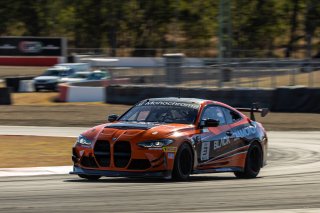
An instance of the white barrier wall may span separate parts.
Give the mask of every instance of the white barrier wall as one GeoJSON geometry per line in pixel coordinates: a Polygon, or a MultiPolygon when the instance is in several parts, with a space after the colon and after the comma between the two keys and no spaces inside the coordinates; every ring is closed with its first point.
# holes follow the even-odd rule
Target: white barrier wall
{"type": "Polygon", "coordinates": [[[103,87],[77,87],[70,86],[67,92],[67,102],[105,102],[105,88],[103,87]]]}
{"type": "MultiPolygon", "coordinates": [[[[95,58],[94,57],[85,55],[78,55],[76,56],[75,57],[75,62],[83,62],[92,63],[92,65],[97,66],[119,67],[161,67],[165,65],[165,59],[161,57],[109,57],[105,58],[106,60],[108,59],[112,61],[105,61],[101,60],[100,62],[98,61],[94,61],[94,64],[91,59],[95,58]]],[[[207,58],[184,58],[184,62],[183,66],[202,66],[204,60],[209,59],[207,58]]]]}

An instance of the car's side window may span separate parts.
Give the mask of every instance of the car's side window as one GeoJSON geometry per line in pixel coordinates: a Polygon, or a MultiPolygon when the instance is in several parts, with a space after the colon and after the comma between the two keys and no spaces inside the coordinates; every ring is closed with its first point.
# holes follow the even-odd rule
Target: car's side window
{"type": "Polygon", "coordinates": [[[228,124],[231,124],[241,120],[242,118],[238,113],[232,110],[225,108],[224,107],[224,111],[227,121],[228,124]]]}
{"type": "Polygon", "coordinates": [[[202,115],[202,120],[211,119],[217,120],[219,121],[219,125],[224,125],[226,124],[226,120],[223,113],[222,108],[217,106],[208,106],[204,111],[202,115]]]}

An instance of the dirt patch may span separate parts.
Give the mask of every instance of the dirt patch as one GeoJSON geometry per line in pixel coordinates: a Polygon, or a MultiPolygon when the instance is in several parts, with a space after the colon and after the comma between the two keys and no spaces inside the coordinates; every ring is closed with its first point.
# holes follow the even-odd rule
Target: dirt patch
{"type": "Polygon", "coordinates": [[[75,141],[75,138],[40,137],[34,136],[0,136],[0,147],[1,151],[0,160],[0,168],[27,167],[50,166],[55,166],[72,165],[71,157],[71,153],[72,147],[75,141]]]}

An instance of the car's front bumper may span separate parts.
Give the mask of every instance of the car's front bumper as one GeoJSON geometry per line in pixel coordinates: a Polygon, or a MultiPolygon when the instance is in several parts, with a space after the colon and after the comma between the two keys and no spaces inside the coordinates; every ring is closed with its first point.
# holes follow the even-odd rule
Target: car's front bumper
{"type": "Polygon", "coordinates": [[[34,83],[34,87],[39,90],[40,89],[52,90],[56,90],[57,88],[57,84],[59,83],[55,82],[53,83],[34,83]]]}
{"type": "Polygon", "coordinates": [[[157,177],[166,179],[170,179],[171,177],[171,171],[167,171],[147,172],[142,172],[122,171],[118,171],[102,170],[86,169],[76,166],[74,166],[73,169],[74,170],[70,172],[70,174],[74,174],[81,175],[81,174],[86,175],[94,175],[110,177],[142,177],[144,178],[155,177],[153,178],[157,177]]]}

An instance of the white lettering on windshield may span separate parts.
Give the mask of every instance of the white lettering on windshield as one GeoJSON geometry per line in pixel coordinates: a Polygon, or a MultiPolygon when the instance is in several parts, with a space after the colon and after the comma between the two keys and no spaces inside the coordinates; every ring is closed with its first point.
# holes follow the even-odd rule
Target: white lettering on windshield
{"type": "Polygon", "coordinates": [[[189,103],[176,102],[170,101],[169,102],[163,101],[149,101],[142,104],[145,106],[177,106],[190,108],[194,109],[198,109],[198,105],[189,103]]]}

